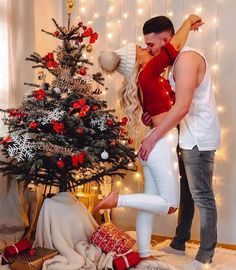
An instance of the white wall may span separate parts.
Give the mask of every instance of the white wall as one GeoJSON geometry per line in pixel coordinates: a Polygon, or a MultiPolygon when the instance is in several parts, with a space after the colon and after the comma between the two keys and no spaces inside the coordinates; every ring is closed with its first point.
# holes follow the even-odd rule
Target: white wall
{"type": "MultiPolygon", "coordinates": [[[[192,33],[187,44],[203,51],[208,60],[210,66],[216,64],[220,67],[216,73],[212,72],[213,80],[216,85],[217,103],[223,108],[220,116],[223,134],[222,147],[218,152],[215,173],[215,178],[213,184],[218,203],[218,218],[219,242],[231,244],[236,244],[236,217],[235,212],[236,198],[235,194],[236,186],[235,180],[236,176],[236,166],[234,166],[236,157],[236,147],[234,140],[236,133],[236,127],[234,117],[236,110],[234,103],[236,97],[234,80],[236,76],[235,55],[236,44],[232,37],[234,32],[234,21],[236,6],[236,0],[191,0],[187,1],[181,0],[115,0],[75,0],[76,5],[72,17],[72,22],[76,23],[81,20],[76,17],[80,16],[85,23],[91,21],[94,28],[99,34],[99,39],[94,47],[92,56],[96,56],[99,51],[106,47],[115,49],[121,46],[123,40],[134,41],[143,44],[139,39],[142,33],[141,29],[144,21],[154,15],[165,15],[169,12],[173,12],[172,20],[177,28],[183,19],[184,15],[192,13],[203,3],[201,14],[205,22],[202,33],[192,33]],[[137,8],[143,8],[143,15],[137,15],[137,8]],[[113,37],[110,41],[107,37],[107,33],[112,33],[113,37]],[[220,44],[217,52],[215,43],[219,40],[220,44]],[[217,27],[214,21],[214,16],[219,19],[217,27]],[[115,7],[113,11],[109,13],[111,5],[115,7]],[[81,7],[87,7],[83,14],[81,7]],[[127,18],[122,17],[124,13],[128,14],[127,18]],[[94,13],[98,13],[98,17],[94,18],[94,13]],[[112,22],[110,26],[105,23],[112,22]]],[[[35,41],[35,50],[41,54],[46,53],[51,49],[55,49],[55,44],[52,38],[41,33],[41,28],[53,31],[51,17],[63,18],[66,23],[66,18],[61,9],[65,12],[65,1],[51,0],[34,0],[34,29],[29,31],[29,46],[25,47],[27,55],[32,51],[31,46],[35,41]]],[[[122,115],[119,106],[117,91],[121,83],[121,77],[116,74],[106,80],[110,91],[103,97],[108,100],[109,105],[116,108],[118,114],[122,115]]],[[[113,222],[128,229],[134,229],[136,211],[128,209],[115,209],[113,217],[113,222]]],[[[173,236],[176,222],[176,216],[157,218],[154,228],[154,234],[173,236]]],[[[119,188],[116,181],[113,187],[123,192],[142,192],[142,179],[137,177],[133,174],[129,173],[119,188]]],[[[198,219],[196,217],[193,227],[192,239],[199,239],[198,219]]],[[[136,142],[136,146],[144,133],[143,127],[136,142]]]]}

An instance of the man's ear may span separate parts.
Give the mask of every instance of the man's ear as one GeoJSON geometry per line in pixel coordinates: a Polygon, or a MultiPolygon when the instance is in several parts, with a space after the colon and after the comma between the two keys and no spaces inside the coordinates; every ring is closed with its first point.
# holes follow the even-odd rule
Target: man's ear
{"type": "Polygon", "coordinates": [[[163,46],[167,44],[168,42],[169,44],[169,39],[166,37],[164,37],[163,40],[164,45],[163,46]]]}

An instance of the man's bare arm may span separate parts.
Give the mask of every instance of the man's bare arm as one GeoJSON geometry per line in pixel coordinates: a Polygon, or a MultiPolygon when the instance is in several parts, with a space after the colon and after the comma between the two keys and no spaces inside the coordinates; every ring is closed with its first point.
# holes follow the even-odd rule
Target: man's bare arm
{"type": "Polygon", "coordinates": [[[199,57],[201,56],[193,52],[184,52],[178,59],[175,65],[174,73],[176,84],[176,100],[174,105],[166,115],[162,122],[158,126],[150,135],[143,140],[139,153],[140,157],[144,160],[147,160],[149,154],[158,140],[165,135],[168,131],[177,126],[188,112],[192,102],[194,92],[197,86],[197,77],[199,65],[199,57]]]}

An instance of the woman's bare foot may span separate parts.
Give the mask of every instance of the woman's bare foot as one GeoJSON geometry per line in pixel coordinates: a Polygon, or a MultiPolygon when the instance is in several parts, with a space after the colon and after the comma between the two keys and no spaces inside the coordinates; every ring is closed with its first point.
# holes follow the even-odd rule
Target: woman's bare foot
{"type": "Polygon", "coordinates": [[[113,192],[110,192],[108,196],[104,199],[100,201],[94,209],[94,213],[96,211],[99,211],[101,209],[110,209],[116,207],[117,205],[119,195],[120,194],[115,191],[111,191],[113,192]]]}

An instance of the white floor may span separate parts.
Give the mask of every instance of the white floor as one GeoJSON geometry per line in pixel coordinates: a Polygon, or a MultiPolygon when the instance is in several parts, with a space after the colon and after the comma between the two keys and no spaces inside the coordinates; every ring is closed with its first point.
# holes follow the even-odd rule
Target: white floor
{"type": "MultiPolygon", "coordinates": [[[[160,255],[164,255],[157,258],[162,262],[170,266],[170,269],[181,270],[183,269],[183,266],[191,262],[194,258],[197,252],[198,246],[195,244],[191,244],[187,244],[186,256],[181,256],[160,253],[160,255]]],[[[205,269],[224,270],[236,270],[236,250],[232,250],[220,248],[217,248],[216,251],[213,261],[212,265],[212,269],[207,266],[206,265],[205,269]]],[[[156,245],[154,250],[153,251],[154,254],[161,248],[169,245],[170,241],[171,240],[167,240],[157,245],[156,245]]],[[[155,268],[158,269],[162,269],[160,266],[159,268],[155,268]]],[[[165,269],[169,269],[167,268],[162,268],[165,269]]],[[[153,270],[155,269],[154,267],[153,270]]]]}

